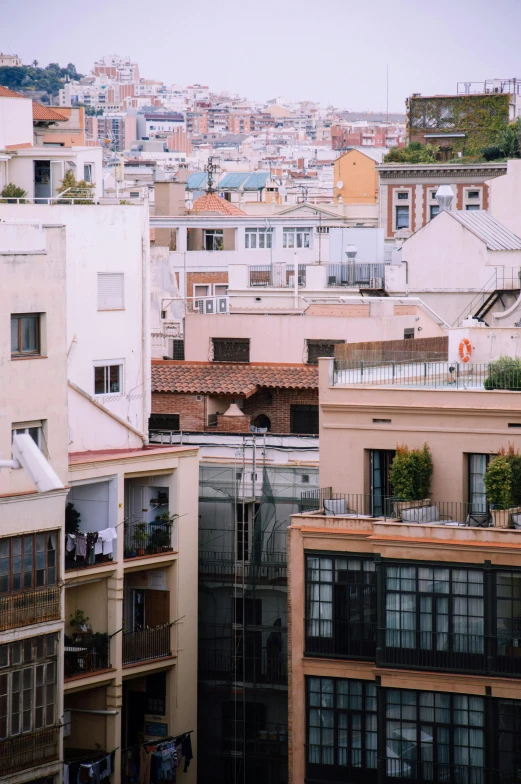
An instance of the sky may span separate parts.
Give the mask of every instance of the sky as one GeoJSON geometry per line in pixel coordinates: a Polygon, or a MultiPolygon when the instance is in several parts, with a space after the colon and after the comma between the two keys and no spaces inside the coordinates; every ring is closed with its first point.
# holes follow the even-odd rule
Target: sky
{"type": "Polygon", "coordinates": [[[389,111],[403,112],[405,99],[410,93],[435,94],[455,93],[457,82],[521,76],[521,0],[388,0],[194,0],[151,0],[88,0],[85,4],[57,0],[0,0],[0,51],[19,54],[26,65],[36,59],[41,66],[51,62],[74,63],[79,71],[88,74],[95,60],[106,54],[128,55],[139,64],[141,76],[184,85],[198,83],[261,101],[280,96],[293,100],[312,100],[350,110],[386,110],[386,67],[389,71],[389,111]]]}

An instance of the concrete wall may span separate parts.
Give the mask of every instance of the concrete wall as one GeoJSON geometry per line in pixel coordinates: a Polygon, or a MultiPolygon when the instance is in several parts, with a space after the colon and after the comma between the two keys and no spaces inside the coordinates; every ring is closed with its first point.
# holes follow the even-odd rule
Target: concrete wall
{"type": "Polygon", "coordinates": [[[329,262],[334,263],[346,262],[347,260],[345,253],[348,245],[354,245],[357,249],[356,261],[360,262],[375,263],[384,263],[384,242],[383,229],[363,228],[331,228],[329,232],[329,262]]]}
{"type": "Polygon", "coordinates": [[[334,192],[335,200],[339,195],[344,203],[353,204],[376,204],[378,191],[378,176],[376,170],[376,161],[357,150],[352,150],[337,158],[334,163],[334,192]],[[341,188],[336,187],[340,180],[343,184],[341,188]]]}
{"type": "Polygon", "coordinates": [[[520,210],[521,196],[521,160],[509,160],[507,164],[507,175],[489,181],[490,205],[490,213],[517,235],[521,237],[521,214],[520,210]]]}
{"type": "Polygon", "coordinates": [[[0,149],[3,150],[10,145],[27,144],[33,144],[33,138],[32,100],[28,98],[16,98],[0,97],[0,149]]]}

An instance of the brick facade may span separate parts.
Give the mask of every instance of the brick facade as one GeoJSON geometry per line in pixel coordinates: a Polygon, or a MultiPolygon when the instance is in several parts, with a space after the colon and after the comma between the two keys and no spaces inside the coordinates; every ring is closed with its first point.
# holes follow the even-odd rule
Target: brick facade
{"type": "MultiPolygon", "coordinates": [[[[228,284],[228,272],[221,271],[223,272],[187,272],[187,297],[194,297],[193,291],[194,285],[201,284],[228,284]]],[[[213,296],[213,290],[209,292],[209,296],[213,296]]]]}

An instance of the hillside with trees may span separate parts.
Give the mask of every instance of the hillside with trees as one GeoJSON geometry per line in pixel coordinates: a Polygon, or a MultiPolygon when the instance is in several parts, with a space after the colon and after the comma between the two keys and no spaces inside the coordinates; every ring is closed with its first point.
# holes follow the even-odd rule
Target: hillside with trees
{"type": "Polygon", "coordinates": [[[70,63],[65,67],[61,67],[58,63],[51,63],[45,67],[40,67],[35,59],[32,64],[27,66],[0,67],[0,85],[7,87],[43,103],[57,103],[59,89],[63,87],[67,77],[77,80],[83,77],[78,73],[74,64],[70,63]]]}

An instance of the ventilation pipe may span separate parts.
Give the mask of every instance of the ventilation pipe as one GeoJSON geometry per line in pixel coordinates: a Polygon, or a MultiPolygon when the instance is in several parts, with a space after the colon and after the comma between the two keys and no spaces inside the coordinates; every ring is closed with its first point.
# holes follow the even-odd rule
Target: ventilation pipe
{"type": "Polygon", "coordinates": [[[451,207],[454,197],[454,193],[450,185],[441,185],[436,192],[435,196],[441,210],[451,211],[451,207]]]}

